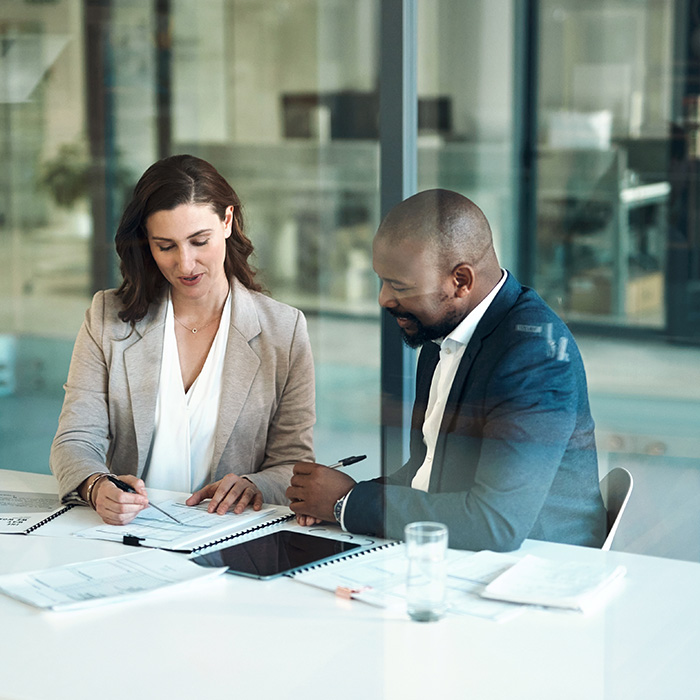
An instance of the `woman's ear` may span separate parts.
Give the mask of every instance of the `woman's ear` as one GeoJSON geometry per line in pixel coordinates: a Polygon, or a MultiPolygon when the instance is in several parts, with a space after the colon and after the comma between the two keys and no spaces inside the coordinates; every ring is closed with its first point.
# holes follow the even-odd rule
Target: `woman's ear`
{"type": "Polygon", "coordinates": [[[455,296],[461,298],[467,296],[474,286],[474,271],[472,267],[465,263],[461,263],[453,269],[452,274],[455,290],[455,296]]]}
{"type": "Polygon", "coordinates": [[[226,210],[223,222],[225,229],[225,237],[227,238],[231,235],[233,222],[233,217],[234,209],[233,205],[229,205],[226,210]]]}

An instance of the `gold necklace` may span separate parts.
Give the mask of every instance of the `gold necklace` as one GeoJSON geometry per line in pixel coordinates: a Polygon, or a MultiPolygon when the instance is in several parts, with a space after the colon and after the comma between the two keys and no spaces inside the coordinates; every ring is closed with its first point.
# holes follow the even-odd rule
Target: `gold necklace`
{"type": "Polygon", "coordinates": [[[194,334],[195,334],[212,324],[214,320],[221,317],[226,301],[226,299],[219,312],[214,316],[206,323],[198,328],[196,327],[191,328],[185,324],[175,315],[173,310],[173,315],[176,321],[187,330],[194,334]]]}
{"type": "Polygon", "coordinates": [[[175,320],[187,330],[194,334],[195,334],[202,330],[211,324],[216,318],[216,316],[212,317],[212,319],[202,326],[198,327],[191,328],[184,324],[177,316],[173,314],[175,320]]]}

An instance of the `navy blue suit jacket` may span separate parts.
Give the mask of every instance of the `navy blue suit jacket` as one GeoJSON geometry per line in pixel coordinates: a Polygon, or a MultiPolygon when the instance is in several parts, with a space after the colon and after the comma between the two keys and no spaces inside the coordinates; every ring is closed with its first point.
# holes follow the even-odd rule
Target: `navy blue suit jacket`
{"type": "Polygon", "coordinates": [[[439,347],[428,342],[421,351],[418,365],[409,462],[388,478],[357,483],[345,503],[344,524],[348,530],[402,539],[405,524],[424,519],[448,524],[451,547],[473,550],[507,551],[517,549],[525,538],[600,547],[606,535],[606,515],[599,488],[593,420],[590,413],[585,372],[578,348],[568,328],[534,291],[522,286],[511,274],[481,319],[465,351],[450,392],[437,443],[428,493],[409,487],[426,454],[422,431],[432,376],[439,358],[439,347]]]}

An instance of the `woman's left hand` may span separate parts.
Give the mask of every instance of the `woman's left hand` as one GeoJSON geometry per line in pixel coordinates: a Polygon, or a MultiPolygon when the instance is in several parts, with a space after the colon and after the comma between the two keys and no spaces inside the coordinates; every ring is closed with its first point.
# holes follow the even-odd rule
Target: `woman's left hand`
{"type": "Polygon", "coordinates": [[[263,502],[262,494],[255,484],[244,477],[229,473],[220,480],[206,486],[192,494],[186,501],[186,505],[191,506],[197,505],[204,500],[210,498],[211,500],[207,510],[211,513],[224,514],[233,506],[234,513],[239,514],[249,505],[256,511],[261,509],[263,502]]]}

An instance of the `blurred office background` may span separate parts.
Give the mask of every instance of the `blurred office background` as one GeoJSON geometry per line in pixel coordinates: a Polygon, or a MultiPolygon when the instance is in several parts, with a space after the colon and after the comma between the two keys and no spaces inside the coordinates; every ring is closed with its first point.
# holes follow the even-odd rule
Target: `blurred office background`
{"type": "MultiPolygon", "coordinates": [[[[0,468],[46,472],[73,343],[92,293],[120,282],[112,240],[124,201],[142,171],[158,157],[186,151],[210,160],[231,182],[243,200],[261,278],[274,297],[300,307],[308,316],[317,372],[317,459],[327,462],[362,451],[370,457],[354,474],[364,478],[380,473],[380,324],[370,242],[380,219],[379,92],[387,81],[379,56],[387,36],[378,0],[1,0],[0,17],[0,468]]],[[[450,187],[476,200],[491,222],[502,264],[539,292],[573,329],[586,360],[603,473],[617,464],[630,468],[637,482],[619,545],[627,550],[700,561],[700,1],[686,0],[406,0],[416,11],[415,51],[418,105],[417,188],[450,187]]]]}

